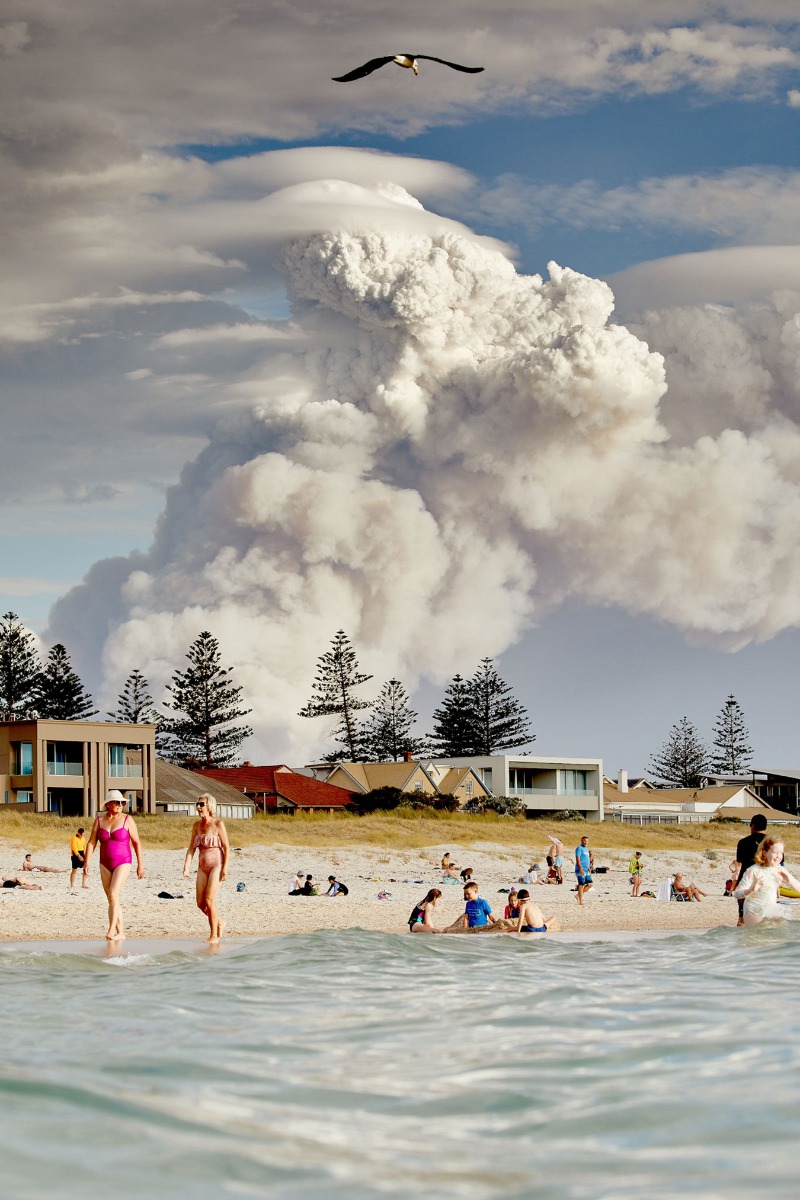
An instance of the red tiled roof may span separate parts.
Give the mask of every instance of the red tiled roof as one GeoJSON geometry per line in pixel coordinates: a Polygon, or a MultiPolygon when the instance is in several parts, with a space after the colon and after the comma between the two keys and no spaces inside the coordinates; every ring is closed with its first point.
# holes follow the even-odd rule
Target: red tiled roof
{"type": "Polygon", "coordinates": [[[198,768],[196,773],[224,782],[250,795],[279,795],[298,807],[304,808],[323,807],[343,807],[352,804],[351,794],[346,789],[317,780],[293,771],[283,765],[271,766],[216,768],[198,768]]]}

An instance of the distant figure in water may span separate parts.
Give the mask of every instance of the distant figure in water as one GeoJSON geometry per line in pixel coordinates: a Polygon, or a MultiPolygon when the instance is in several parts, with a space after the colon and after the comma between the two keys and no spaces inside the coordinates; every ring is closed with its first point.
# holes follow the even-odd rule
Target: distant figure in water
{"type": "Polygon", "coordinates": [[[140,840],[135,821],[127,812],[122,816],[127,803],[119,790],[109,790],[107,794],[103,813],[98,813],[85,853],[83,873],[85,881],[89,877],[91,856],[96,845],[100,845],[100,872],[102,884],[108,900],[109,927],[105,937],[110,941],[122,940],[125,936],[121,905],[121,894],[129,875],[132,862],[132,848],[136,855],[137,863],[137,878],[142,879],[145,874],[140,840]]]}
{"type": "Polygon", "coordinates": [[[791,918],[790,906],[779,904],[780,887],[785,886],[800,892],[800,882],[781,864],[784,854],[784,844],[779,838],[770,836],[763,839],[758,848],[754,864],[746,869],[734,892],[737,899],[743,900],[743,922],[746,927],[756,925],[765,920],[791,918]]]}
{"type": "Polygon", "coordinates": [[[183,873],[184,877],[189,878],[191,862],[196,849],[198,853],[198,865],[196,885],[196,905],[206,915],[209,925],[209,943],[215,944],[220,940],[225,923],[220,919],[217,906],[217,895],[221,884],[227,877],[227,865],[230,852],[228,838],[224,822],[216,817],[216,800],[211,794],[200,795],[196,804],[198,818],[193,825],[189,846],[186,853],[183,873]]]}
{"type": "Polygon", "coordinates": [[[410,932],[415,933],[438,933],[443,932],[434,927],[432,920],[433,911],[442,895],[441,889],[431,888],[425,897],[415,906],[410,915],[408,921],[410,932]]]}

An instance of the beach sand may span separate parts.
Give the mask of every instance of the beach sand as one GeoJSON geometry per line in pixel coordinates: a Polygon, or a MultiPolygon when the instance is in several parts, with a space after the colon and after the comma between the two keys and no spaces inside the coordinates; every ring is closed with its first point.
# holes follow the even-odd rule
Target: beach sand
{"type": "MultiPolygon", "coordinates": [[[[409,912],[431,886],[441,887],[443,895],[436,909],[436,925],[447,926],[464,910],[461,884],[443,884],[439,862],[446,849],[460,868],[471,865],[482,895],[500,917],[508,898],[498,890],[515,885],[528,864],[527,851],[482,842],[465,849],[454,844],[410,851],[385,850],[372,846],[331,851],[283,846],[256,846],[232,853],[228,880],[221,889],[221,909],[228,936],[248,937],[351,928],[397,933],[406,932],[409,912]],[[325,891],[328,875],[335,874],[351,889],[348,897],[288,897],[289,881],[300,867],[325,891]],[[390,893],[392,899],[377,899],[382,889],[390,893]],[[246,891],[236,892],[238,882],[246,884],[246,891]]],[[[737,902],[722,895],[729,857],[722,853],[714,864],[699,852],[652,852],[644,858],[643,888],[655,892],[660,881],[678,871],[709,894],[703,903],[666,903],[647,898],[632,899],[628,879],[628,854],[594,849],[596,866],[608,866],[607,874],[595,874],[595,885],[580,908],[576,901],[571,853],[566,861],[563,886],[530,886],[531,897],[567,931],[630,931],[704,929],[737,923],[737,902]]],[[[41,893],[0,888],[0,941],[103,939],[107,906],[95,861],[87,890],[69,889],[68,874],[20,874],[21,853],[9,843],[0,844],[2,873],[42,884],[41,893]]],[[[139,882],[132,872],[122,897],[127,933],[135,938],[205,938],[208,926],[194,903],[194,881],[182,878],[183,852],[145,849],[146,877],[139,882]],[[161,890],[183,895],[183,899],[158,899],[161,890]]],[[[55,851],[37,852],[36,860],[47,866],[63,866],[64,856],[55,851]]]]}

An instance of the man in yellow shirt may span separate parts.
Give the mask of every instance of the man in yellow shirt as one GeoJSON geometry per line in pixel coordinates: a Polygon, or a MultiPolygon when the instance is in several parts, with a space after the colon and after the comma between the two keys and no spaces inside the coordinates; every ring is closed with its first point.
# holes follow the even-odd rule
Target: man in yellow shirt
{"type": "MultiPolygon", "coordinates": [[[[85,830],[81,826],[70,840],[71,865],[70,884],[71,889],[75,884],[75,878],[78,871],[82,871],[84,866],[86,845],[85,830]]],[[[87,888],[87,881],[85,875],[82,880],[82,887],[87,888]]]]}

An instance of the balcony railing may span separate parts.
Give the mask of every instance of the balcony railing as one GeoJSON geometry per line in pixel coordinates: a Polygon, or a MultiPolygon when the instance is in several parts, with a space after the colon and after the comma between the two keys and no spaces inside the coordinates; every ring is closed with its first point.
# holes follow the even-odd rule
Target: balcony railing
{"type": "Polygon", "coordinates": [[[555,789],[548,789],[521,787],[516,786],[509,789],[509,795],[515,796],[530,795],[573,797],[596,796],[596,791],[592,789],[576,789],[574,788],[563,791],[558,791],[555,789]]]}
{"type": "Polygon", "coordinates": [[[110,763],[108,766],[108,776],[112,778],[142,778],[143,770],[141,764],[126,764],[110,763]]]}
{"type": "Polygon", "coordinates": [[[83,773],[83,767],[81,762],[59,762],[47,761],[46,770],[46,774],[54,776],[81,776],[83,773]]]}

